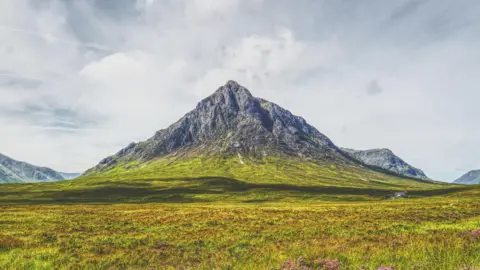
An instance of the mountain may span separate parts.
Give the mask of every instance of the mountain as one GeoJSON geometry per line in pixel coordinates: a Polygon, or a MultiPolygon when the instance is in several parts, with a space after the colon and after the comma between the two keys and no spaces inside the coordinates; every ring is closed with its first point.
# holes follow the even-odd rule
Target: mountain
{"type": "Polygon", "coordinates": [[[262,99],[253,97],[249,91],[235,82],[229,81],[225,86],[221,87],[212,95],[201,101],[194,110],[166,129],[158,131],[154,136],[145,142],[137,144],[133,143],[118,153],[115,158],[111,157],[103,160],[95,169],[104,170],[115,164],[117,159],[146,161],[158,157],[162,157],[180,150],[188,148],[208,154],[219,153],[226,154],[239,153],[250,156],[266,156],[280,153],[288,155],[307,157],[321,159],[329,159],[351,163],[328,138],[306,123],[305,119],[293,115],[288,111],[275,104],[262,99]]]}
{"type": "Polygon", "coordinates": [[[392,172],[399,174],[403,176],[426,180],[429,179],[423,171],[410,165],[400,158],[394,154],[391,150],[387,149],[383,149],[361,150],[355,150],[346,148],[342,148],[343,152],[344,151],[354,158],[355,158],[368,165],[379,167],[392,172]]]}
{"type": "Polygon", "coordinates": [[[229,81],[208,97],[199,102],[195,108],[169,127],[158,131],[148,140],[137,143],[132,143],[117,153],[104,159],[96,166],[85,173],[83,177],[125,179],[181,177],[195,178],[217,176],[250,182],[317,184],[348,186],[367,186],[374,185],[384,187],[393,183],[397,186],[408,185],[418,186],[425,183],[386,175],[372,170],[340,149],[328,138],[306,122],[302,117],[296,116],[276,104],[263,99],[254,97],[246,88],[233,81],[229,81]]]}
{"type": "Polygon", "coordinates": [[[27,163],[15,160],[4,155],[0,154],[0,183],[10,183],[33,182],[49,182],[63,180],[67,179],[61,173],[57,172],[49,168],[35,166],[27,163]]]}
{"type": "Polygon", "coordinates": [[[276,155],[277,154],[335,161],[346,163],[353,163],[324,135],[308,124],[303,118],[293,115],[288,111],[275,104],[262,99],[253,97],[249,91],[234,81],[229,81],[226,85],[221,87],[212,95],[199,102],[197,107],[168,128],[159,131],[151,138],[145,142],[131,144],[119,152],[115,156],[104,159],[95,169],[99,171],[105,171],[114,166],[118,160],[129,161],[137,160],[146,161],[156,158],[161,157],[187,149],[191,151],[208,155],[243,155],[256,157],[276,155]]]}
{"type": "Polygon", "coordinates": [[[470,184],[468,185],[476,184],[480,184],[480,170],[472,170],[459,178],[452,183],[465,184],[470,184]]]}

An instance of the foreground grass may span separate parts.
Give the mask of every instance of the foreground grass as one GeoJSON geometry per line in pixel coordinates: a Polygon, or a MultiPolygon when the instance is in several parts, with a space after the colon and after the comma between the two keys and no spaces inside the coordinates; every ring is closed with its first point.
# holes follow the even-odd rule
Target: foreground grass
{"type": "Polygon", "coordinates": [[[339,260],[342,269],[376,269],[382,266],[394,267],[398,269],[466,269],[463,267],[480,267],[480,240],[475,230],[480,229],[480,205],[478,189],[464,190],[462,196],[451,194],[446,196],[392,201],[333,203],[317,201],[291,200],[287,202],[249,203],[161,203],[97,205],[0,205],[0,269],[147,269],[151,268],[162,269],[262,269],[279,268],[285,260],[303,257],[304,264],[312,264],[317,259],[339,260]]]}

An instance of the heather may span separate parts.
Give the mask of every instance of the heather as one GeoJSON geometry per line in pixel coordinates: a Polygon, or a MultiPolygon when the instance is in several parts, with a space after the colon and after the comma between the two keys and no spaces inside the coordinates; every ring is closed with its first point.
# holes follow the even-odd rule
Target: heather
{"type": "MultiPolygon", "coordinates": [[[[440,195],[419,193],[416,197],[394,200],[386,200],[374,196],[368,201],[354,201],[346,194],[338,195],[335,201],[324,200],[323,195],[314,195],[304,198],[280,191],[261,191],[247,198],[237,195],[227,198],[204,193],[205,201],[167,197],[161,201],[147,201],[143,203],[113,202],[102,201],[101,197],[108,197],[109,193],[97,194],[97,203],[44,202],[33,201],[4,201],[0,209],[0,269],[7,269],[474,269],[480,266],[480,205],[478,199],[480,189],[473,187],[440,195]],[[249,198],[260,194],[265,194],[264,200],[249,198]],[[284,198],[268,199],[275,192],[284,198]]],[[[3,197],[9,188],[11,193],[19,185],[3,185],[3,197]]]]}

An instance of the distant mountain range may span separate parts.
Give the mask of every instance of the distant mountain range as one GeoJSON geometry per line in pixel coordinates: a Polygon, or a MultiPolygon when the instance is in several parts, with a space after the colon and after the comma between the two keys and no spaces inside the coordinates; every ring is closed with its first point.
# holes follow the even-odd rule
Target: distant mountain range
{"type": "Polygon", "coordinates": [[[233,81],[229,81],[208,97],[199,102],[196,108],[167,128],[157,131],[154,136],[144,142],[132,143],[115,154],[104,159],[96,166],[85,173],[84,177],[115,177],[119,179],[134,178],[220,176],[258,182],[272,181],[289,183],[298,182],[306,183],[310,181],[327,185],[358,186],[385,186],[391,184],[397,186],[409,186],[433,183],[419,170],[412,167],[389,151],[357,151],[339,148],[332,141],[303,119],[276,104],[263,99],[254,97],[246,88],[233,81]],[[412,176],[423,181],[411,180],[412,176]]]}
{"type": "Polygon", "coordinates": [[[4,155],[0,154],[0,183],[12,183],[35,182],[49,182],[73,179],[81,175],[80,174],[72,173],[63,173],[55,171],[49,168],[35,166],[24,162],[18,161],[4,155]]]}
{"type": "Polygon", "coordinates": [[[461,184],[480,184],[480,170],[472,170],[454,181],[454,183],[461,184]]]}
{"type": "Polygon", "coordinates": [[[405,176],[419,179],[428,180],[428,178],[423,171],[410,165],[403,160],[399,157],[394,154],[391,150],[387,149],[358,150],[355,150],[346,148],[342,148],[344,151],[354,158],[355,158],[368,165],[379,167],[392,172],[398,174],[405,176]]]}

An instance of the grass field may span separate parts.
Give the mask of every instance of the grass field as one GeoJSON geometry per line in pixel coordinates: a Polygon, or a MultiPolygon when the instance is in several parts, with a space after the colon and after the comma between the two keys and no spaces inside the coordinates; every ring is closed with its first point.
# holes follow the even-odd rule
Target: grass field
{"type": "Polygon", "coordinates": [[[476,196],[461,198],[454,196],[443,198],[437,197],[391,201],[343,203],[301,202],[251,203],[201,203],[169,204],[165,203],[94,205],[11,205],[0,207],[0,269],[7,269],[127,269],[132,268],[161,269],[277,269],[289,259],[296,261],[302,257],[305,265],[322,267],[321,260],[334,265],[337,259],[340,267],[332,269],[377,269],[382,266],[398,269],[475,269],[480,266],[480,235],[480,207],[476,196]]]}
{"type": "Polygon", "coordinates": [[[401,179],[373,172],[367,175],[320,165],[304,164],[272,165],[273,163],[257,164],[249,169],[232,164],[229,171],[218,172],[219,165],[212,166],[195,160],[184,164],[166,165],[160,162],[149,166],[145,170],[117,169],[102,175],[95,175],[72,181],[36,184],[12,184],[0,185],[0,269],[383,269],[459,269],[479,269],[480,261],[480,187],[441,185],[401,179]],[[407,190],[410,198],[394,200],[384,199],[398,190],[407,190]]]}
{"type": "MultiPolygon", "coordinates": [[[[198,190],[194,197],[186,197],[173,193],[168,197],[152,197],[144,203],[136,201],[121,201],[111,195],[126,197],[131,190],[119,195],[119,190],[99,191],[83,194],[63,194],[63,200],[39,200],[25,198],[19,202],[5,192],[27,187],[32,189],[31,185],[4,185],[0,210],[0,269],[190,269],[279,269],[282,265],[288,269],[300,259],[302,265],[322,269],[376,269],[383,266],[398,269],[476,269],[480,264],[480,188],[444,188],[431,193],[425,191],[413,192],[414,198],[395,200],[382,200],[385,191],[345,189],[335,195],[318,192],[255,189],[246,191],[232,191],[215,194],[198,190]]],[[[145,193],[140,193],[138,198],[148,198],[145,193]]],[[[216,187],[223,190],[228,184],[216,187]]],[[[223,179],[197,181],[223,181],[223,179]]]]}

